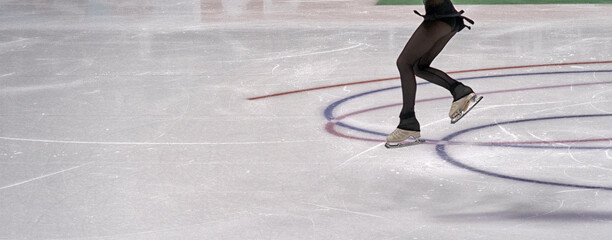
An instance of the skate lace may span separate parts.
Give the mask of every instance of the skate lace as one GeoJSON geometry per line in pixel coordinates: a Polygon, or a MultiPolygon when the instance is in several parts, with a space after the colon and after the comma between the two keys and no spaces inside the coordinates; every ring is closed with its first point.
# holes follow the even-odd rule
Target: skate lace
{"type": "Polygon", "coordinates": [[[401,139],[402,141],[411,137],[416,139],[417,137],[418,139],[418,132],[407,130],[402,130],[398,128],[391,133],[390,136],[393,139],[401,139]]]}
{"type": "Polygon", "coordinates": [[[402,138],[404,134],[403,134],[401,130],[397,129],[395,130],[391,133],[391,134],[393,138],[402,138]]]}

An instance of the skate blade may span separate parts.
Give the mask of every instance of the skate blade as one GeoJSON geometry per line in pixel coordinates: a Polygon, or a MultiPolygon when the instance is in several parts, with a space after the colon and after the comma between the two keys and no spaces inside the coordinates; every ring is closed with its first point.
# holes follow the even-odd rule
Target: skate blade
{"type": "Polygon", "coordinates": [[[409,142],[391,143],[386,143],[385,146],[386,148],[391,149],[400,148],[405,147],[412,146],[424,143],[427,141],[420,139],[416,139],[415,141],[409,142]]]}
{"type": "Polygon", "coordinates": [[[479,96],[477,95],[468,102],[472,103],[466,110],[462,112],[457,116],[456,117],[451,119],[451,124],[454,124],[460,120],[476,106],[483,98],[483,96],[479,96]]]}

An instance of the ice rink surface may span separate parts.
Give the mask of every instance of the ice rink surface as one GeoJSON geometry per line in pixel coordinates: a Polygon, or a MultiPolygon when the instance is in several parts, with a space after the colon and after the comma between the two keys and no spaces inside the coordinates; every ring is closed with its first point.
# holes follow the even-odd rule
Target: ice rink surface
{"type": "Polygon", "coordinates": [[[451,102],[449,92],[419,79],[416,110],[426,144],[391,150],[383,148],[384,136],[397,126],[401,100],[395,59],[421,19],[412,10],[424,11],[422,6],[375,6],[375,1],[311,0],[178,0],[126,1],[74,0],[41,1],[3,0],[0,5],[0,239],[508,239],[608,239],[612,231],[612,5],[456,5],[477,22],[472,29],[459,32],[433,64],[470,86],[485,98],[466,118],[451,126],[447,117],[451,102]]]}

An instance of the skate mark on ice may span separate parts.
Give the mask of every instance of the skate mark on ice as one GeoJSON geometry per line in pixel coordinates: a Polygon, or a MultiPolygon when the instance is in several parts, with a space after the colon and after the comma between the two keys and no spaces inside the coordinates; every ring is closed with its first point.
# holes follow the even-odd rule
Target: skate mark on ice
{"type": "Polygon", "coordinates": [[[372,150],[376,149],[385,143],[380,143],[360,153],[359,153],[352,157],[348,159],[341,164],[334,168],[337,169],[341,168],[343,167],[353,160],[366,153],[372,150]]]}
{"type": "Polygon", "coordinates": [[[338,208],[326,206],[310,203],[303,203],[305,204],[321,208],[325,210],[332,210],[346,213],[358,215],[363,216],[370,217],[387,220],[391,220],[382,216],[366,213],[355,211],[350,211],[352,210],[338,208]]]}
{"type": "MultiPolygon", "coordinates": [[[[593,168],[608,171],[612,171],[612,168],[610,168],[599,166],[592,164],[587,163],[578,159],[578,158],[574,156],[574,154],[571,150],[571,146],[567,145],[568,146],[568,150],[567,153],[573,161],[583,166],[580,168],[593,168]]],[[[565,175],[570,178],[573,177],[566,173],[565,175]]],[[[609,149],[605,151],[607,156],[607,154],[610,149],[609,149]]],[[[612,144],[608,144],[608,147],[612,146],[610,145],[612,144]]]]}
{"type": "Polygon", "coordinates": [[[59,174],[77,169],[90,164],[94,162],[90,162],[88,163],[87,163],[69,168],[65,169],[55,172],[47,174],[37,177],[23,181],[9,185],[1,187],[0,186],[0,190],[2,190],[18,186],[31,182],[49,177],[59,174]]]}
{"type": "Polygon", "coordinates": [[[11,76],[15,74],[17,72],[11,72],[13,73],[9,73],[1,75],[0,74],[0,78],[11,76]]]}
{"type": "Polygon", "coordinates": [[[516,141],[520,139],[516,134],[514,134],[506,129],[506,128],[502,127],[504,126],[500,124],[499,123],[496,119],[495,122],[496,125],[497,123],[497,127],[503,132],[510,136],[516,141]]]}

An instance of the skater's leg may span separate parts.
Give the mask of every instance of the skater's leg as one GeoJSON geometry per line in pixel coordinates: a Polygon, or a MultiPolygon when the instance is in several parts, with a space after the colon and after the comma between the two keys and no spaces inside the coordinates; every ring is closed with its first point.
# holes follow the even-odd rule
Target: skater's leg
{"type": "MultiPolygon", "coordinates": [[[[407,43],[397,60],[397,65],[400,75],[402,87],[403,105],[400,116],[400,120],[410,116],[414,119],[414,110],[416,91],[415,66],[417,65],[421,58],[428,55],[439,41],[451,33],[451,27],[447,24],[441,21],[425,21],[417,28],[407,43]]],[[[400,123],[400,127],[407,130],[412,130],[419,131],[414,127],[410,127],[405,124],[400,123]]]]}
{"type": "Polygon", "coordinates": [[[453,79],[444,72],[430,66],[433,61],[438,55],[448,42],[455,34],[457,32],[452,32],[436,42],[429,52],[424,55],[414,67],[414,71],[417,76],[435,84],[445,88],[450,91],[453,97],[453,103],[449,112],[449,116],[451,119],[451,123],[457,122],[468,110],[471,102],[472,106],[478,103],[482,97],[476,96],[471,88],[453,79]]]}
{"type": "Polygon", "coordinates": [[[415,75],[444,88],[450,91],[453,96],[455,101],[473,92],[472,89],[464,85],[452,78],[444,72],[430,66],[433,61],[445,47],[450,40],[457,32],[451,32],[436,42],[429,52],[426,53],[418,62],[414,67],[415,75]]]}

